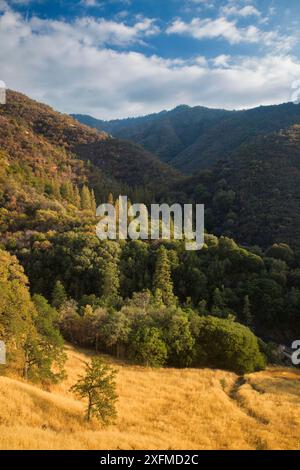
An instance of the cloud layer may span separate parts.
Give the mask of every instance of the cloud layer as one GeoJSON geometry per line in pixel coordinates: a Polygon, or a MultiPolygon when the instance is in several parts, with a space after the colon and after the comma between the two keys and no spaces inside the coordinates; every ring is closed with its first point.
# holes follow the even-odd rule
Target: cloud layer
{"type": "MultiPolygon", "coordinates": [[[[283,48],[275,53],[271,50],[261,57],[232,57],[228,55],[220,55],[212,59],[201,56],[187,60],[162,58],[156,55],[148,55],[121,48],[141,43],[160,32],[155,19],[139,18],[131,25],[102,18],[81,17],[70,23],[61,20],[51,21],[33,17],[28,21],[0,0],[0,45],[1,77],[9,88],[20,90],[65,112],[87,113],[104,119],[139,115],[170,108],[183,103],[191,105],[199,104],[212,107],[239,108],[289,101],[292,94],[291,83],[300,77],[300,63],[283,48]]],[[[180,20],[173,21],[167,33],[202,35],[209,37],[221,36],[233,43],[240,41],[254,41],[257,30],[237,28],[236,23],[223,17],[212,24],[201,20],[186,24],[180,20]]],[[[273,42],[279,38],[263,36],[260,40],[273,42]]]]}

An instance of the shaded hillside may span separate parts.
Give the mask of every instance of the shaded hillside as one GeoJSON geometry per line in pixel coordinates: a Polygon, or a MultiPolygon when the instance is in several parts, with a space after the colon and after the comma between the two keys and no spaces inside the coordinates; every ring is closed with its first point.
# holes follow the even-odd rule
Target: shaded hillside
{"type": "Polygon", "coordinates": [[[199,136],[192,145],[186,148],[172,160],[172,164],[186,173],[191,173],[195,170],[201,168],[208,168],[221,159],[228,159],[241,145],[249,143],[257,136],[279,131],[296,123],[300,123],[300,105],[289,103],[276,106],[264,106],[244,111],[234,112],[208,129],[206,133],[199,136]]]}
{"type": "Polygon", "coordinates": [[[150,188],[160,193],[162,189],[167,190],[168,186],[176,181],[180,178],[180,173],[160,161],[155,157],[141,147],[131,142],[114,139],[109,139],[104,141],[93,142],[87,145],[85,144],[78,145],[75,149],[76,153],[84,160],[92,162],[97,167],[101,169],[104,173],[113,177],[119,181],[133,187],[140,186],[150,188]]]}
{"type": "Polygon", "coordinates": [[[85,183],[95,190],[96,197],[99,202],[107,199],[108,194],[112,192],[116,195],[123,193],[133,198],[136,193],[143,198],[145,191],[152,195],[163,183],[173,182],[178,176],[174,170],[164,165],[157,159],[136,145],[112,139],[106,134],[82,125],[67,115],[60,114],[49,107],[14,91],[8,91],[6,105],[0,107],[0,146],[1,156],[0,163],[2,179],[0,186],[0,197],[5,225],[9,216],[4,210],[14,211],[16,218],[29,217],[34,218],[37,210],[68,211],[68,204],[76,205],[73,192],[69,191],[66,205],[61,193],[66,193],[64,186],[68,183],[74,185],[75,192],[80,190],[85,183]]]}
{"type": "Polygon", "coordinates": [[[191,173],[200,168],[209,168],[220,159],[229,158],[241,145],[249,142],[257,136],[279,131],[294,124],[300,123],[300,106],[291,103],[274,106],[265,106],[243,111],[228,111],[211,109],[200,107],[189,108],[188,106],[181,106],[169,112],[165,112],[140,118],[110,121],[99,121],[87,116],[74,116],[80,121],[93,127],[104,130],[118,137],[129,139],[141,145],[172,165],[185,173],[191,173]]]}
{"type": "Polygon", "coordinates": [[[3,238],[5,233],[14,232],[23,232],[33,230],[66,230],[75,228],[85,223],[90,223],[93,215],[92,199],[82,206],[81,195],[84,186],[89,186],[95,189],[98,200],[105,199],[110,191],[120,191],[120,184],[113,178],[106,175],[99,169],[78,158],[74,151],[75,145],[107,139],[106,135],[78,123],[68,116],[57,113],[49,107],[32,100],[19,93],[8,91],[6,105],[0,107],[0,229],[3,238]]]}
{"type": "Polygon", "coordinates": [[[176,186],[176,189],[186,194],[188,199],[206,204],[206,228],[214,233],[232,236],[240,242],[252,245],[257,244],[265,248],[275,242],[283,242],[300,248],[300,126],[296,125],[285,131],[258,138],[250,144],[242,146],[232,157],[230,161],[223,161],[210,170],[205,170],[190,178],[181,186],[176,186]]]}
{"type": "Polygon", "coordinates": [[[131,140],[141,145],[149,151],[155,153],[162,161],[171,162],[179,154],[192,144],[200,135],[204,135],[210,128],[230,114],[230,112],[199,107],[179,106],[171,111],[164,111],[160,113],[142,117],[121,120],[107,121],[97,120],[89,116],[73,115],[76,119],[94,128],[104,130],[117,137],[131,140]]]}

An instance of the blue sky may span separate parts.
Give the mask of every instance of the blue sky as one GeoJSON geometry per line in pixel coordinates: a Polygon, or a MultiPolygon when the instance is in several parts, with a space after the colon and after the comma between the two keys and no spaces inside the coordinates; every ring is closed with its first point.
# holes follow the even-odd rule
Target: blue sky
{"type": "Polygon", "coordinates": [[[140,115],[171,108],[181,104],[198,105],[236,109],[290,101],[295,81],[300,80],[300,53],[299,32],[300,0],[105,0],[0,0],[0,79],[4,80],[9,88],[17,89],[47,103],[64,112],[86,113],[105,119],[140,115]]]}

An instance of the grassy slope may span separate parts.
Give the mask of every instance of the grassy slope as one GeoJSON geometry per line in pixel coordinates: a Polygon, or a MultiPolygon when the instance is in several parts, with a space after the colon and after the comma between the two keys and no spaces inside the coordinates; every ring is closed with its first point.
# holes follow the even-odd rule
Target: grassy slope
{"type": "Polygon", "coordinates": [[[50,393],[39,388],[7,377],[0,377],[0,449],[175,449],[300,449],[299,439],[300,431],[300,374],[290,369],[273,369],[248,376],[245,383],[234,374],[222,371],[188,369],[184,370],[166,369],[155,370],[115,363],[118,370],[119,415],[116,425],[103,430],[97,422],[88,424],[82,419],[83,405],[67,391],[82,371],[84,361],[88,356],[88,352],[68,347],[67,381],[54,387],[50,393]]]}

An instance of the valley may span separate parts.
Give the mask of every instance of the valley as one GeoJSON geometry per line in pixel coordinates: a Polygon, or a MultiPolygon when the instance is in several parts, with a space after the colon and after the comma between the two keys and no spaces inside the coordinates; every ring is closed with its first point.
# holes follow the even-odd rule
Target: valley
{"type": "Polygon", "coordinates": [[[192,175],[185,175],[139,145],[90,128],[19,93],[8,91],[8,104],[0,109],[0,292],[0,330],[8,351],[8,366],[0,366],[1,449],[290,449],[299,447],[299,372],[279,354],[278,344],[290,346],[299,332],[300,285],[299,216],[297,204],[300,184],[299,161],[300,152],[299,125],[295,124],[281,131],[261,136],[239,147],[230,157],[192,175]],[[100,241],[96,236],[96,206],[107,201],[119,212],[119,194],[128,194],[128,205],[141,201],[149,206],[153,202],[205,203],[206,231],[203,249],[195,252],[186,251],[181,240],[118,240],[100,241]],[[98,354],[117,369],[117,422],[104,427],[94,419],[87,423],[84,418],[84,403],[69,392],[87,360],[98,354]]]}
{"type": "MultiPolygon", "coordinates": [[[[300,450],[300,96],[299,1],[281,2],[277,0],[106,0],[0,0],[0,463],[37,465],[62,463],[123,465],[133,469],[137,464],[202,465],[211,460],[223,467],[227,457],[243,465],[241,453],[202,451],[244,451],[300,450]],[[30,452],[26,451],[82,450],[87,452],[30,452]]],[[[286,466],[286,453],[250,452],[242,456],[268,464],[272,454],[286,466]]]]}

